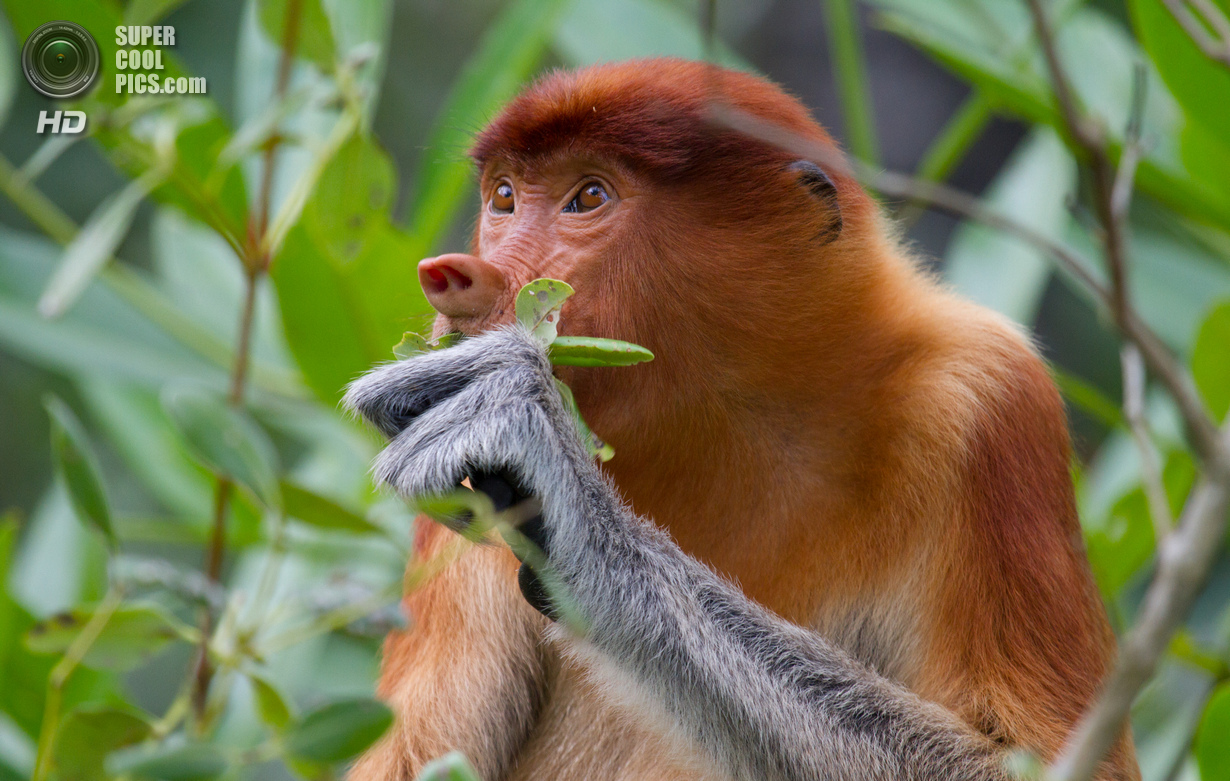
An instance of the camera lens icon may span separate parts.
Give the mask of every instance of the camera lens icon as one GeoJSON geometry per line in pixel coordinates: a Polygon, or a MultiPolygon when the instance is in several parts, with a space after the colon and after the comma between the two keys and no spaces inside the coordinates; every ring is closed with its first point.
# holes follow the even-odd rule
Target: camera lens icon
{"type": "Polygon", "coordinates": [[[53,98],[73,97],[86,91],[94,82],[98,74],[100,59],[99,49],[93,37],[82,26],[66,21],[53,21],[38,27],[27,39],[22,50],[22,67],[28,82],[39,92],[53,98]]]}

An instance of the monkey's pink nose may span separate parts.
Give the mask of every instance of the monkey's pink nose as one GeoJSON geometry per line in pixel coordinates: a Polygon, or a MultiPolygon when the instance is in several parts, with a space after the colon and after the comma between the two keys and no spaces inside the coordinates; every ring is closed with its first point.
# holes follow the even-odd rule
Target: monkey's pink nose
{"type": "Polygon", "coordinates": [[[459,318],[482,317],[488,315],[506,286],[506,281],[503,275],[496,267],[473,255],[454,253],[422,260],[418,266],[419,280],[428,300],[435,309],[446,316],[459,318]]]}

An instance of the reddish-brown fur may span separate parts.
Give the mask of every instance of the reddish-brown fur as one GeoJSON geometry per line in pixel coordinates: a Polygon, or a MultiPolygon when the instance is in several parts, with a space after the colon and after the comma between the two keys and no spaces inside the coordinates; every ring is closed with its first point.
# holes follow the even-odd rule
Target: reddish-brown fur
{"type": "MultiPolygon", "coordinates": [[[[1068,471],[1069,447],[1061,400],[1027,339],[1003,318],[957,298],[917,268],[856,181],[834,174],[843,228],[834,242],[815,240],[834,219],[796,183],[787,152],[710,123],[710,102],[722,101],[815,142],[834,144],[799,103],[761,79],[679,61],[650,59],[549,76],[516,99],[480,136],[474,150],[486,197],[500,175],[543,184],[597,170],[617,183],[620,201],[600,230],[480,220],[472,252],[503,271],[509,285],[489,316],[444,320],[437,327],[476,331],[511,318],[511,298],[522,283],[540,275],[568,279],[578,292],[563,308],[563,331],[633,340],[655,351],[656,361],[634,368],[563,371],[591,425],[618,449],[607,469],[634,508],[666,527],[683,549],[738,582],[749,596],[793,621],[812,627],[876,668],[1004,743],[1052,756],[1096,691],[1113,655],[1113,640],[1085,560],[1068,471]]],[[[579,669],[537,638],[543,621],[516,593],[515,561],[507,551],[475,547],[405,602],[415,625],[388,640],[381,691],[399,710],[399,729],[356,767],[355,778],[408,777],[430,756],[454,747],[469,751],[489,778],[695,778],[704,772],[663,742],[661,727],[603,698],[579,669]]],[[[1139,778],[1127,734],[1102,769],[1106,780],[1139,778]]],[[[419,555],[434,556],[449,533],[420,524],[419,555]]]]}

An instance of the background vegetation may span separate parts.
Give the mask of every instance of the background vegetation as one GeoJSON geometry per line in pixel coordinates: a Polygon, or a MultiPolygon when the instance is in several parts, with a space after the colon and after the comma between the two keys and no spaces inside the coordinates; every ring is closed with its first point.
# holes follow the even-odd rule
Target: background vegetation
{"type": "MultiPolygon", "coordinates": [[[[0,408],[0,750],[0,778],[205,777],[328,777],[386,728],[389,713],[371,698],[380,635],[401,620],[395,607],[412,534],[410,510],[373,490],[365,470],[379,443],[337,412],[340,389],[430,318],[413,269],[418,258],[462,244],[475,203],[465,149],[470,134],[539,69],[651,54],[706,57],[773,76],[800,94],[845,141],[863,177],[953,285],[1035,330],[1070,403],[1079,458],[1073,467],[1089,556],[1118,632],[1141,621],[1112,690],[1131,698],[1149,680],[1130,712],[1146,780],[1230,779],[1230,562],[1224,541],[1230,438],[1220,426],[1230,405],[1230,10],[1228,0],[1052,0],[762,0],[698,5],[687,0],[514,0],[508,3],[369,0],[4,0],[0,28],[0,408]],[[38,24],[68,18],[90,28],[102,49],[103,84],[84,100],[54,106],[28,89],[18,69],[20,44],[38,24]],[[178,44],[163,53],[170,72],[207,76],[206,96],[164,98],[112,92],[116,24],[175,24],[178,44]],[[76,107],[89,112],[89,137],[41,137],[32,132],[39,109],[76,107]],[[980,201],[930,181],[981,191],[980,201]]],[[[1082,777],[1079,749],[1053,770],[1062,778],[1082,777]]]]}

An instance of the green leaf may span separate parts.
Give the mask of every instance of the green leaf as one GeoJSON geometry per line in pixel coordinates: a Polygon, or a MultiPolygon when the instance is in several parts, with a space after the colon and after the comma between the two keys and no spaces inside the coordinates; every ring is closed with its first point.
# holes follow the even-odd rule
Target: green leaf
{"type": "MultiPolygon", "coordinates": [[[[1204,314],[1217,304],[1230,298],[1230,264],[1180,230],[1159,230],[1147,224],[1140,224],[1133,229],[1132,240],[1131,288],[1135,306],[1141,317],[1169,344],[1181,353],[1190,354],[1192,338],[1197,335],[1204,314]]],[[[1150,207],[1143,202],[1138,210],[1145,211],[1150,207]]]]}
{"type": "Polygon", "coordinates": [[[462,152],[470,143],[472,130],[485,124],[536,70],[564,0],[515,0],[506,5],[484,34],[477,50],[469,59],[439,114],[419,166],[418,186],[407,225],[412,228],[417,242],[428,250],[434,247],[446,233],[471,182],[472,165],[462,152]]]}
{"type": "Polygon", "coordinates": [[[278,294],[282,321],[289,346],[310,387],[322,401],[332,406],[338,402],[345,386],[375,363],[388,359],[389,348],[416,318],[424,320],[431,310],[418,282],[414,264],[405,260],[422,256],[421,246],[386,222],[368,236],[363,252],[353,262],[343,265],[319,247],[302,224],[291,230],[272,272],[278,294]]]}
{"type": "Polygon", "coordinates": [[[574,293],[573,287],[559,280],[544,278],[540,278],[527,283],[518,293],[515,300],[515,312],[517,320],[528,329],[535,338],[545,346],[550,345],[556,337],[561,305],[564,301],[574,293]]]}
{"type": "Polygon", "coordinates": [[[305,216],[310,235],[340,263],[349,263],[359,256],[373,232],[381,228],[385,222],[395,188],[392,164],[385,152],[370,138],[354,136],[341,148],[324,169],[316,185],[315,193],[307,207],[305,216]]]}
{"type": "Polygon", "coordinates": [[[78,518],[101,533],[110,548],[116,548],[116,540],[110,511],[97,463],[84,428],[69,407],[58,397],[51,395],[44,402],[51,420],[51,432],[52,450],[58,472],[67,488],[71,503],[78,518]]]}
{"type": "Polygon", "coordinates": [[[156,23],[166,17],[187,0],[131,0],[124,9],[124,24],[129,25],[148,25],[156,23]]]}
{"type": "Polygon", "coordinates": [[[368,342],[366,317],[349,282],[327,255],[310,238],[305,228],[300,226],[290,232],[271,273],[278,291],[283,325],[290,348],[310,387],[323,402],[336,404],[345,386],[374,363],[387,356],[387,352],[373,354],[368,342]]]}
{"type": "Polygon", "coordinates": [[[1196,120],[1189,120],[1179,133],[1180,154],[1184,165],[1192,178],[1215,197],[1224,202],[1230,201],[1230,146],[1225,139],[1196,120]]]}
{"type": "Polygon", "coordinates": [[[284,510],[290,516],[312,526],[323,529],[364,533],[380,533],[382,529],[358,514],[341,506],[334,501],[288,481],[282,481],[281,488],[284,510]]]}
{"type": "MultiPolygon", "coordinates": [[[[33,737],[38,736],[42,723],[48,677],[58,660],[45,654],[32,653],[23,642],[26,632],[36,624],[35,618],[15,597],[21,590],[22,571],[33,563],[38,567],[37,550],[30,550],[39,543],[38,538],[57,531],[47,527],[45,513],[39,512],[29,520],[21,560],[13,560],[18,528],[14,512],[0,517],[0,683],[0,741],[8,729],[7,718],[11,718],[12,728],[33,737]]],[[[97,701],[114,697],[113,675],[81,667],[69,679],[64,691],[64,705],[66,709],[84,700],[97,701]]],[[[69,534],[57,534],[52,542],[60,556],[53,564],[66,560],[77,564],[71,550],[76,544],[73,534],[87,534],[69,519],[69,534]]],[[[39,567],[40,582],[61,578],[55,567],[39,567]]],[[[22,778],[30,777],[27,769],[22,778]]],[[[31,766],[34,757],[30,750],[31,766]]],[[[0,756],[5,748],[0,746],[0,756]]]]}
{"type": "MultiPolygon", "coordinates": [[[[1183,107],[1189,119],[1200,123],[1224,139],[1230,134],[1230,68],[1206,56],[1168,10],[1162,0],[1129,0],[1133,28],[1170,91],[1183,107]]],[[[1209,0],[1209,4],[1220,8],[1223,15],[1230,15],[1230,3],[1225,0],[1209,0]]]]}
{"type": "Polygon", "coordinates": [[[1208,780],[1230,778],[1230,683],[1221,683],[1207,703],[1195,743],[1195,753],[1201,777],[1208,780]]]}
{"type": "MultiPolygon", "coordinates": [[[[959,291],[979,303],[997,310],[1021,324],[1032,325],[1052,268],[1050,261],[1040,250],[1000,231],[968,222],[959,227],[948,249],[944,275],[959,291]]],[[[1076,164],[1057,135],[1049,128],[1039,128],[1017,149],[990,187],[986,199],[995,209],[1014,215],[1018,220],[1044,235],[1057,239],[1063,236],[1070,221],[1067,200],[1076,185],[1076,164]]]]}
{"type": "Polygon", "coordinates": [[[151,735],[151,726],[147,718],[134,708],[96,703],[89,703],[77,707],[65,717],[58,730],[54,745],[53,757],[58,777],[75,781],[100,781],[108,777],[103,767],[107,755],[118,749],[143,741],[151,735]]]}
{"type": "Polygon", "coordinates": [[[252,685],[254,698],[259,715],[265,723],[276,730],[283,730],[291,723],[292,713],[285,697],[267,678],[249,671],[247,675],[252,685]]]}
{"type": "Polygon", "coordinates": [[[1086,538],[1089,559],[1097,582],[1103,594],[1113,598],[1140,568],[1148,562],[1153,553],[1155,541],[1146,498],[1142,489],[1136,488],[1116,502],[1104,524],[1088,531],[1086,538]]]}
{"type": "Polygon", "coordinates": [[[689,13],[696,5],[671,3],[658,0],[624,0],[618,4],[598,0],[572,0],[561,17],[552,42],[553,47],[566,64],[574,67],[646,57],[671,56],[694,60],[711,59],[722,65],[753,73],[754,68],[720,41],[716,41],[712,57],[707,57],[704,35],[694,13],[689,13]]]}
{"type": "MultiPolygon", "coordinates": [[[[329,20],[319,0],[297,0],[300,14],[295,50],[296,55],[313,62],[324,73],[332,72],[335,63],[334,40],[329,20]]],[[[258,13],[262,27],[273,43],[279,47],[283,46],[287,9],[290,4],[288,0],[259,0],[258,13]]]]}
{"type": "Polygon", "coordinates": [[[202,781],[219,777],[228,769],[228,763],[225,756],[217,746],[197,743],[172,746],[160,746],[151,750],[145,747],[136,747],[122,750],[111,755],[106,762],[107,773],[111,776],[130,776],[142,779],[157,779],[161,781],[202,781]]]}
{"type": "Polygon", "coordinates": [[[278,468],[276,451],[265,433],[245,412],[233,408],[215,394],[197,386],[181,384],[169,386],[162,395],[163,407],[197,459],[217,474],[226,476],[246,487],[268,507],[279,507],[281,502],[277,477],[278,468]]]}
{"type": "Polygon", "coordinates": [[[1121,407],[1105,395],[1100,389],[1076,375],[1052,365],[1051,370],[1052,377],[1066,399],[1108,427],[1126,429],[1127,425],[1121,407]]]}
{"type": "Polygon", "coordinates": [[[420,334],[408,331],[404,333],[401,340],[393,348],[393,353],[397,359],[404,360],[424,354],[433,350],[433,346],[420,334]]]}
{"type": "Polygon", "coordinates": [[[393,722],[393,714],[382,702],[368,698],[353,698],[330,703],[307,714],[290,728],[285,739],[286,751],[295,759],[313,762],[340,762],[355,756],[378,740],[393,722]]]}
{"type": "MultiPolygon", "coordinates": [[[[1088,554],[1097,582],[1103,593],[1110,597],[1115,597],[1150,560],[1155,550],[1154,527],[1150,519],[1149,505],[1142,488],[1138,484],[1119,497],[1105,519],[1086,518],[1088,554]]],[[[1172,516],[1177,516],[1191,489],[1195,478],[1195,468],[1191,455],[1180,449],[1168,453],[1163,470],[1163,479],[1172,516]]]]}
{"type": "Polygon", "coordinates": [[[211,475],[187,456],[181,440],[159,402],[157,393],[144,388],[114,382],[104,378],[94,378],[78,384],[78,390],[91,415],[112,446],[123,457],[128,468],[163,506],[182,516],[207,518],[214,486],[211,475]]]}
{"type": "Polygon", "coordinates": [[[128,231],[137,208],[146,195],[165,179],[161,171],[150,171],[103,201],[65,249],[62,259],[39,301],[38,310],[44,317],[57,317],[64,313],[81,295],[112,255],[128,231]]]}
{"type": "Polygon", "coordinates": [[[1211,413],[1218,422],[1224,420],[1230,407],[1230,301],[1213,308],[1200,327],[1193,349],[1191,363],[1193,375],[1198,389],[1211,413]]]}
{"type": "Polygon", "coordinates": [[[480,781],[477,772],[462,752],[454,751],[430,762],[424,766],[415,781],[480,781]]]}
{"type": "MultiPolygon", "coordinates": [[[[194,631],[180,622],[159,605],[151,602],[134,602],[122,605],[115,611],[87,652],[83,661],[86,666],[124,671],[137,667],[173,641],[190,639],[194,631]]],[[[25,635],[26,646],[35,653],[48,654],[63,654],[91,618],[92,611],[79,608],[55,616],[32,627],[25,635]]]]}
{"type": "Polygon", "coordinates": [[[330,20],[336,49],[341,59],[349,59],[359,52],[365,52],[370,59],[352,75],[356,87],[364,96],[364,121],[368,126],[379,98],[391,35],[394,31],[392,0],[364,0],[360,2],[328,2],[323,5],[330,20]]]}
{"type": "Polygon", "coordinates": [[[605,367],[626,366],[653,360],[653,353],[642,346],[620,340],[591,337],[567,336],[557,336],[548,347],[548,354],[552,363],[558,365],[593,367],[605,367]]]}

